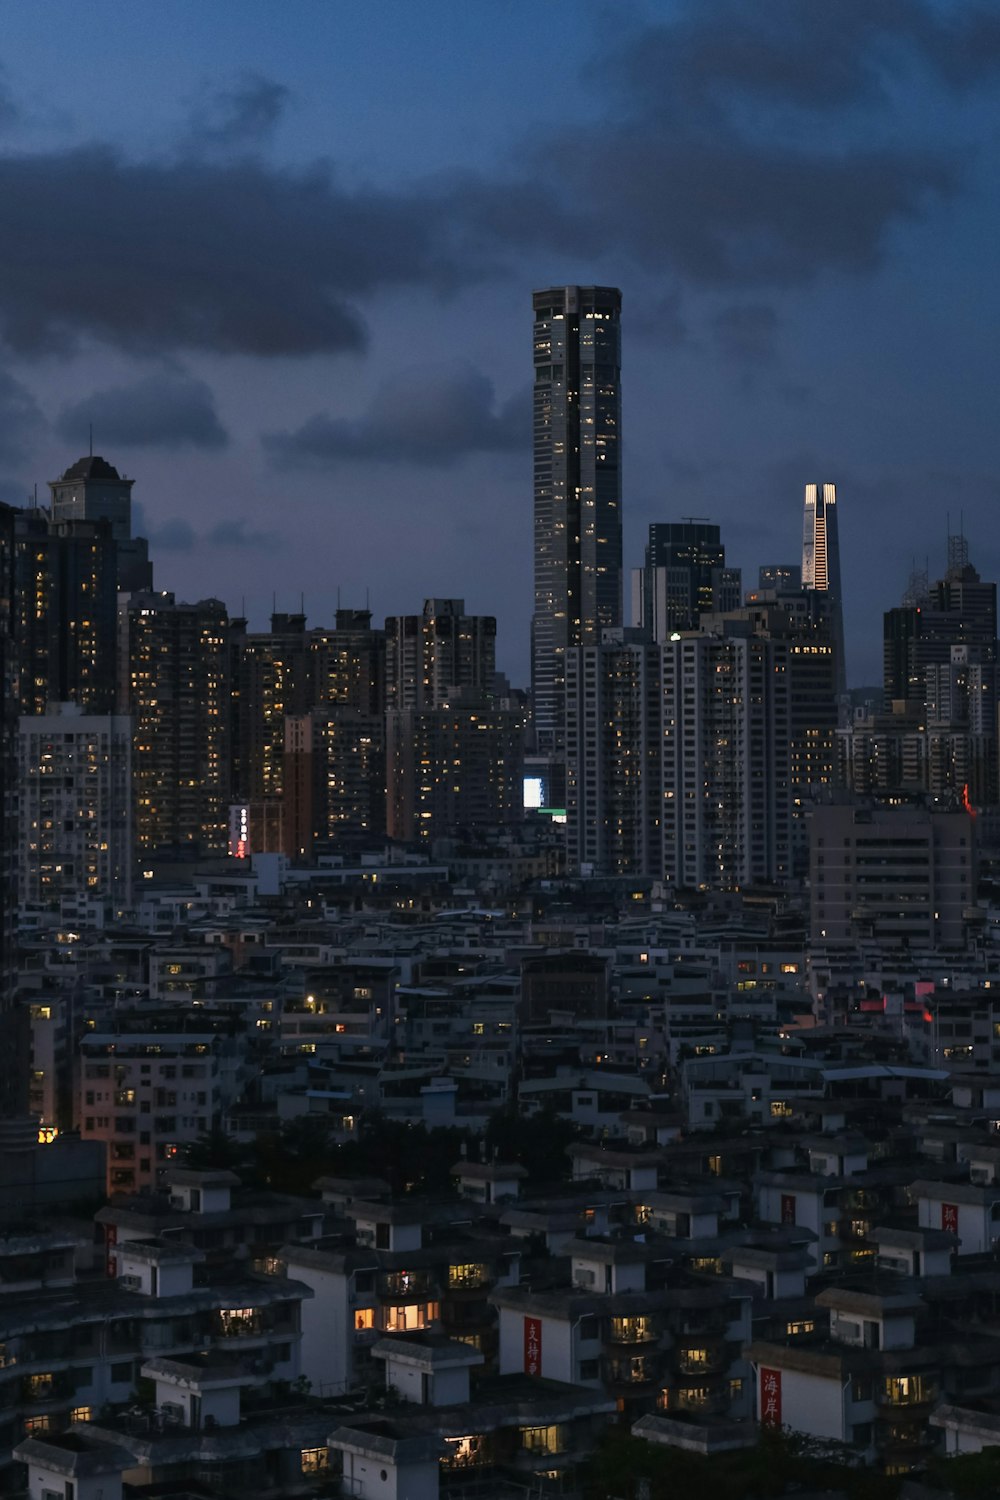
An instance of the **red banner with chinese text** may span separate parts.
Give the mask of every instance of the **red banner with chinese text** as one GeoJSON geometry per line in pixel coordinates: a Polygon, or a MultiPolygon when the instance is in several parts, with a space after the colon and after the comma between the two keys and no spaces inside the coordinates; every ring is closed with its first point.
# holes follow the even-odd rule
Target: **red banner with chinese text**
{"type": "Polygon", "coordinates": [[[794,1225],[796,1222],[796,1199],[795,1195],[787,1194],[781,1194],[781,1223],[794,1225]]]}
{"type": "Polygon", "coordinates": [[[524,1373],[533,1376],[538,1376],[541,1372],[542,1333],[542,1324],[540,1319],[532,1317],[525,1317],[523,1334],[524,1340],[524,1373]]]}
{"type": "Polygon", "coordinates": [[[769,1368],[760,1367],[760,1398],[759,1411],[761,1424],[780,1428],[782,1424],[782,1404],[781,1371],[769,1368]]]}
{"type": "Polygon", "coordinates": [[[954,1233],[958,1233],[958,1204],[942,1203],[941,1208],[941,1230],[954,1233]]]}

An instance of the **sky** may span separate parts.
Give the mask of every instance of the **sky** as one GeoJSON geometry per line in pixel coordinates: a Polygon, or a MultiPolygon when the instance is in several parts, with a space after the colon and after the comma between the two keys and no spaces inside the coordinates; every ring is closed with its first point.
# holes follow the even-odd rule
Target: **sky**
{"type": "Polygon", "coordinates": [[[849,675],[855,685],[881,679],[881,611],[899,602],[913,567],[943,572],[948,529],[965,529],[971,559],[985,577],[1000,578],[999,277],[1000,7],[971,0],[660,0],[421,0],[293,0],[5,1],[0,59],[0,497],[18,505],[93,446],[129,476],[159,586],[189,599],[215,595],[263,629],[273,604],[329,624],[338,601],[383,615],[419,611],[425,596],[463,596],[470,611],[498,616],[498,665],[526,684],[531,603],[531,289],[593,281],[622,288],[625,569],[639,564],[648,524],[692,515],[716,520],[749,588],[761,563],[799,560],[804,483],[838,484],[849,675]]]}

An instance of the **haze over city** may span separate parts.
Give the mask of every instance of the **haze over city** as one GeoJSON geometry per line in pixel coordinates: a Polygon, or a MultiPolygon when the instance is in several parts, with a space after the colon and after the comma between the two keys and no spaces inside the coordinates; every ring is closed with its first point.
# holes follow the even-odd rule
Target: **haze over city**
{"type": "Polygon", "coordinates": [[[879,681],[881,611],[898,602],[913,558],[941,572],[949,510],[984,577],[1000,570],[992,507],[997,498],[995,251],[1000,17],[988,6],[859,0],[822,8],[780,0],[752,13],[730,0],[680,4],[329,5],[12,5],[3,12],[0,447],[4,498],[18,504],[94,445],[132,477],[159,584],[189,598],[215,594],[262,626],[273,602],[327,621],[338,598],[383,614],[418,609],[424,595],[465,596],[469,609],[498,616],[498,664],[527,682],[531,539],[529,297],[532,286],[599,283],[622,287],[625,566],[638,564],[648,522],[698,514],[721,524],[730,557],[752,582],[758,563],[798,557],[802,484],[816,476],[838,484],[850,681],[879,681]]]}

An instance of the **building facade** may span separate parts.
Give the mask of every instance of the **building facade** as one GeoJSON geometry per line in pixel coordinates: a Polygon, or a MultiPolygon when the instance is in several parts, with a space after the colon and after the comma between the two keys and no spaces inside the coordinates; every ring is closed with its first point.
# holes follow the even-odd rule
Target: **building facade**
{"type": "Polygon", "coordinates": [[[836,486],[832,484],[807,484],[805,488],[801,581],[804,588],[830,594],[832,603],[832,619],[837,667],[837,690],[839,695],[845,694],[847,686],[838,518],[836,486]]]}
{"type": "Polygon", "coordinates": [[[127,910],[131,904],[133,847],[131,808],[131,721],[126,715],[84,715],[75,704],[56,704],[48,714],[21,717],[18,738],[18,883],[20,904],[57,909],[64,898],[95,897],[105,902],[111,915],[127,910]]]}
{"type": "Polygon", "coordinates": [[[230,678],[227,611],[220,601],[211,599],[192,604],[178,603],[171,593],[133,594],[124,613],[128,670],[126,707],[134,719],[133,784],[136,843],[142,853],[173,848],[208,854],[225,852],[228,843],[230,794],[229,781],[230,678]]]}
{"type": "Polygon", "coordinates": [[[568,648],[598,642],[601,630],[621,625],[622,581],[620,291],[614,288],[568,286],[534,292],[534,611],[532,627],[532,684],[535,734],[540,752],[560,751],[564,737],[565,658],[568,648]]]}

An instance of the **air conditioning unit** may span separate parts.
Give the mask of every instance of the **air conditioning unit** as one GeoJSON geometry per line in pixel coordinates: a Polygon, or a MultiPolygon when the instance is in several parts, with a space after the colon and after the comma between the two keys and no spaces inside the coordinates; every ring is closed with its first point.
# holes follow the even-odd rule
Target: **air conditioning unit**
{"type": "Polygon", "coordinates": [[[129,1290],[140,1291],[142,1288],[142,1280],[140,1276],[130,1273],[119,1276],[118,1281],[119,1285],[124,1288],[129,1290]]]}

